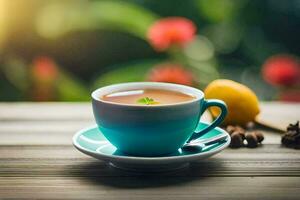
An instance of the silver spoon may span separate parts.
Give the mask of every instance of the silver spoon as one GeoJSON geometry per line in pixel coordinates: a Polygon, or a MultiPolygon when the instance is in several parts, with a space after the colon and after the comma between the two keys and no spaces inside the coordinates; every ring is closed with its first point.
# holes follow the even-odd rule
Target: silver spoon
{"type": "Polygon", "coordinates": [[[180,149],[184,150],[189,151],[202,149],[207,146],[220,142],[224,142],[228,137],[228,135],[226,134],[222,134],[217,136],[209,138],[210,139],[200,139],[189,142],[191,143],[187,143],[180,149]]]}

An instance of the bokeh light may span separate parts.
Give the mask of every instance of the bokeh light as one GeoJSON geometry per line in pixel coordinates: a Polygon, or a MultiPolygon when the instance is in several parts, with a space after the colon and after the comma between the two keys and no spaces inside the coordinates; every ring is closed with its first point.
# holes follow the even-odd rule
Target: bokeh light
{"type": "MultiPolygon", "coordinates": [[[[63,1],[59,0],[44,1],[36,0],[0,0],[0,86],[1,92],[0,101],[25,101],[29,100],[44,101],[82,101],[89,100],[89,93],[95,88],[115,83],[147,80],[149,73],[163,63],[172,63],[193,74],[193,86],[198,88],[203,89],[212,81],[219,78],[231,79],[242,83],[253,89],[261,100],[282,100],[295,99],[300,89],[298,84],[283,85],[270,84],[269,79],[263,78],[262,68],[267,59],[275,55],[288,55],[299,59],[300,51],[299,42],[300,28],[300,5],[298,0],[282,1],[269,0],[265,1],[255,0],[192,0],[188,1],[174,0],[157,1],[111,0],[92,1],[82,0],[63,1]],[[53,63],[57,72],[57,79],[44,87],[37,87],[36,80],[43,79],[43,74],[37,73],[34,78],[32,71],[37,59],[43,57],[53,63]],[[154,24],[165,21],[171,18],[189,22],[190,26],[182,26],[176,31],[173,25],[163,25],[163,37],[159,37],[159,44],[167,44],[162,48],[158,48],[149,37],[149,33],[154,24]]],[[[172,77],[173,70],[163,71],[165,77],[172,77]]],[[[280,64],[279,68],[284,68],[284,64],[280,64]]],[[[290,77],[295,73],[290,71],[290,77]]],[[[180,74],[178,70],[173,73],[180,74]]]]}

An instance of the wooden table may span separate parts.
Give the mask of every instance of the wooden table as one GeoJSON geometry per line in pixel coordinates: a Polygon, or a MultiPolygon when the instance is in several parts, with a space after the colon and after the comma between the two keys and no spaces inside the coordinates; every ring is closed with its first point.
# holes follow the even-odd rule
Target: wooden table
{"type": "MultiPolygon", "coordinates": [[[[205,161],[193,163],[185,170],[170,173],[158,174],[135,174],[110,168],[102,162],[84,155],[76,150],[71,143],[71,138],[75,131],[94,123],[90,105],[85,103],[0,103],[0,199],[131,199],[168,199],[172,200],[177,199],[262,199],[266,200],[285,199],[300,199],[300,151],[281,147],[280,142],[280,134],[270,131],[265,131],[266,140],[262,147],[254,149],[243,148],[239,149],[227,149],[223,152],[205,161]]],[[[287,113],[299,112],[299,104],[287,105],[280,105],[280,109],[287,113]]],[[[278,109],[278,103],[266,103],[261,106],[263,111],[278,109]]]]}

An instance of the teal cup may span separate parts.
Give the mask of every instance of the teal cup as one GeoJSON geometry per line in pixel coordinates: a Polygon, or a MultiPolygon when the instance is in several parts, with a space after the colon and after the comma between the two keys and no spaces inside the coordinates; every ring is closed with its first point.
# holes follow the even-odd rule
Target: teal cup
{"type": "Polygon", "coordinates": [[[148,82],[132,82],[112,85],[100,88],[96,90],[92,93],[92,103],[94,116],[99,129],[111,144],[115,146],[118,150],[130,155],[143,156],[157,156],[170,154],[179,150],[184,144],[200,137],[214,128],[222,122],[226,115],[227,111],[226,105],[223,101],[214,99],[206,100],[202,91],[188,86],[168,83],[148,82]],[[189,101],[179,103],[147,106],[145,105],[135,105],[123,104],[105,101],[100,98],[105,95],[116,92],[132,90],[137,90],[140,89],[158,89],[175,91],[193,95],[195,98],[189,101]],[[211,106],[215,106],[219,107],[221,111],[219,116],[207,127],[200,131],[195,131],[201,116],[206,109],[211,106]]]}

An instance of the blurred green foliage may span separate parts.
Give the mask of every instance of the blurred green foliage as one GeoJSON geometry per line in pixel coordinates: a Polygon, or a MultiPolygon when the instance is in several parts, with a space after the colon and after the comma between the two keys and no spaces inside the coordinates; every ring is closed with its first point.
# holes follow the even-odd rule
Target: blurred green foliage
{"type": "Polygon", "coordinates": [[[159,63],[159,61],[157,60],[143,60],[145,61],[126,64],[122,64],[119,66],[113,66],[116,68],[112,70],[101,75],[95,82],[93,88],[94,89],[108,85],[117,83],[126,82],[135,82],[144,81],[146,77],[146,74],[154,65],[159,63]]]}
{"type": "Polygon", "coordinates": [[[87,3],[83,1],[78,1],[77,3],[71,2],[58,3],[44,7],[40,14],[36,23],[38,32],[45,37],[54,38],[58,37],[68,32],[72,32],[80,30],[102,29],[106,29],[118,31],[124,31],[135,36],[145,39],[145,36],[148,28],[154,21],[158,19],[158,16],[148,10],[134,4],[128,3],[124,1],[102,1],[87,3]]]}
{"type": "Polygon", "coordinates": [[[276,94],[276,89],[266,84],[262,79],[260,75],[261,66],[267,57],[279,53],[288,53],[299,56],[300,50],[300,0],[283,1],[271,0],[191,0],[187,1],[175,0],[154,1],[150,0],[101,0],[95,1],[79,0],[65,1],[57,0],[50,1],[28,0],[1,0],[0,5],[0,18],[0,101],[21,100],[33,100],[30,95],[31,86],[30,69],[33,60],[38,56],[47,56],[55,61],[61,74],[59,80],[54,84],[56,88],[56,98],[51,100],[68,101],[88,100],[90,91],[98,87],[118,82],[143,81],[151,68],[160,63],[168,61],[181,63],[197,76],[197,87],[204,88],[207,83],[217,78],[228,78],[247,84],[264,100],[273,99],[276,94]],[[147,43],[146,34],[149,27],[155,20],[169,16],[181,16],[191,19],[198,27],[198,37],[181,52],[158,53],[147,43]]]}

